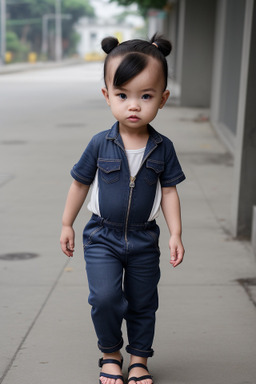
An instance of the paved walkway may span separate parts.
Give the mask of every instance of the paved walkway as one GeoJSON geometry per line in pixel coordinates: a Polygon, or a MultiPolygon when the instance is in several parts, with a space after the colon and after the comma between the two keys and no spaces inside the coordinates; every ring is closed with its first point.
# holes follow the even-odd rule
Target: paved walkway
{"type": "MultiPolygon", "coordinates": [[[[87,302],[88,291],[84,274],[84,265],[80,241],[83,224],[89,217],[89,213],[83,209],[76,223],[77,242],[75,259],[68,261],[61,253],[59,246],[60,221],[67,190],[71,181],[68,172],[78,154],[93,132],[110,121],[109,110],[101,100],[87,114],[86,131],[77,126],[77,131],[62,127],[58,132],[49,126],[25,128],[25,120],[20,123],[24,125],[23,141],[30,138],[31,142],[27,147],[17,146],[15,150],[4,144],[18,138],[8,130],[1,139],[1,172],[2,178],[0,211],[4,220],[1,224],[1,254],[28,250],[40,256],[24,261],[0,260],[1,286],[1,384],[90,384],[98,382],[97,361],[99,357],[87,302]]],[[[206,119],[207,111],[167,106],[161,111],[154,124],[162,133],[173,139],[187,178],[179,187],[182,208],[184,239],[186,254],[184,263],[174,271],[169,265],[168,234],[163,217],[158,218],[161,229],[161,260],[162,276],[159,288],[160,296],[160,308],[158,312],[155,343],[155,357],[148,362],[156,384],[256,384],[256,308],[243,287],[237,280],[256,277],[256,265],[250,244],[233,239],[229,233],[229,214],[232,185],[232,159],[214,133],[206,119]]],[[[69,107],[66,103],[63,111],[64,117],[69,107]]],[[[124,352],[125,364],[127,368],[128,357],[124,352]]]]}

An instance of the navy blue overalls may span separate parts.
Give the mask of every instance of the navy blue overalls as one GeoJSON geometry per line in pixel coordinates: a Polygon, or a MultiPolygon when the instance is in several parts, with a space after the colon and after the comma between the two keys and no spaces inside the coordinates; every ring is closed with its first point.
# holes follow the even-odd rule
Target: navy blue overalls
{"type": "Polygon", "coordinates": [[[103,353],[111,353],[119,350],[123,344],[121,327],[123,319],[126,319],[129,344],[126,348],[127,352],[142,357],[149,357],[153,355],[152,347],[155,323],[155,313],[158,307],[158,297],[157,286],[160,277],[159,260],[160,253],[158,244],[159,234],[159,228],[155,221],[148,221],[154,201],[158,178],[162,187],[174,186],[185,179],[172,143],[168,138],[158,133],[149,125],[149,137],[140,169],[135,177],[131,177],[127,158],[117,121],[110,130],[99,133],[93,137],[78,162],[71,171],[72,178],[84,184],[90,185],[98,171],[100,217],[94,214],[84,230],[83,237],[85,262],[90,292],[89,297],[89,302],[92,307],[92,317],[98,340],[98,346],[103,353]]]}

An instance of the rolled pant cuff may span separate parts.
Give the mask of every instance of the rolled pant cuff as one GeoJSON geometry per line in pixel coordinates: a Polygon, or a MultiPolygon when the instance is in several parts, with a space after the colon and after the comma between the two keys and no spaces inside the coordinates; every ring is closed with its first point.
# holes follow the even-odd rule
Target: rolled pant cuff
{"type": "Polygon", "coordinates": [[[127,353],[134,355],[134,356],[145,357],[145,358],[152,357],[154,353],[153,349],[147,350],[141,350],[134,348],[129,345],[126,348],[127,353]]]}
{"type": "Polygon", "coordinates": [[[110,347],[105,347],[101,345],[98,342],[98,348],[102,351],[100,352],[107,353],[113,353],[118,351],[122,348],[123,344],[123,339],[121,339],[119,343],[117,345],[110,347]]]}

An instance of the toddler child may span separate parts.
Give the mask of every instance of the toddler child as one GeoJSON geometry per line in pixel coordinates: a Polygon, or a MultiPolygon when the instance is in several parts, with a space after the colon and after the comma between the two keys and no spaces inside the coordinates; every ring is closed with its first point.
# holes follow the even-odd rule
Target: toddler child
{"type": "Polygon", "coordinates": [[[176,187],[185,177],[176,155],[172,142],[166,137],[157,132],[150,124],[170,96],[167,89],[168,69],[165,57],[172,51],[170,42],[159,36],[155,35],[150,42],[142,40],[130,40],[120,44],[116,38],[110,37],[102,40],[102,48],[107,54],[104,65],[104,75],[105,85],[102,92],[116,120],[111,129],[98,133],[92,138],[77,164],[76,163],[70,173],[74,179],[69,191],[62,221],[61,246],[64,253],[69,257],[73,257],[74,247],[74,235],[73,224],[91,186],[91,197],[88,207],[93,215],[83,231],[84,256],[90,292],[89,296],[92,318],[98,340],[98,346],[103,355],[99,362],[101,369],[100,384],[123,384],[122,365],[123,359],[120,351],[123,345],[121,326],[125,318],[129,345],[125,349],[130,355],[129,375],[128,380],[129,384],[152,384],[153,380],[147,369],[147,359],[153,355],[152,345],[154,336],[155,314],[158,307],[158,296],[157,287],[160,276],[159,261],[160,253],[158,244],[159,230],[156,220],[161,206],[170,234],[170,262],[174,268],[182,262],[184,250],[181,238],[181,223],[180,204],[176,187]]]}

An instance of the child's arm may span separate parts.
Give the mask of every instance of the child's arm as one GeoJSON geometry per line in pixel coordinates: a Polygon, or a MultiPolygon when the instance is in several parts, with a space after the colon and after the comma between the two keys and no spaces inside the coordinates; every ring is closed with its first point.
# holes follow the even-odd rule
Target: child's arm
{"type": "Polygon", "coordinates": [[[171,255],[170,263],[175,267],[179,265],[182,262],[184,254],[184,249],[181,238],[182,230],[181,217],[180,206],[180,202],[176,187],[166,187],[162,188],[162,198],[161,205],[162,209],[171,237],[169,242],[169,246],[171,255]]]}
{"type": "Polygon", "coordinates": [[[62,229],[60,241],[62,250],[68,257],[73,257],[74,248],[75,244],[74,242],[75,238],[75,234],[72,226],[85,200],[90,186],[82,184],[75,180],[74,180],[69,190],[64,211],[62,221],[62,229]]]}

